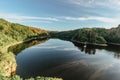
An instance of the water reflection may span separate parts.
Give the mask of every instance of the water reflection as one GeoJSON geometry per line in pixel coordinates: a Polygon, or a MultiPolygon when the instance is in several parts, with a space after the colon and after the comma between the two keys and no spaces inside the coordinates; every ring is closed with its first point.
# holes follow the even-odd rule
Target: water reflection
{"type": "Polygon", "coordinates": [[[105,47],[101,46],[88,45],[87,44],[85,48],[84,45],[85,44],[81,44],[79,43],[73,42],[74,46],[78,47],[78,48],[81,52],[85,52],[85,54],[94,55],[96,54],[96,49],[102,50],[103,49],[108,51],[113,52],[114,57],[118,59],[120,59],[120,46],[114,46],[110,45],[105,47]]]}
{"type": "Polygon", "coordinates": [[[119,80],[120,78],[119,74],[120,74],[119,66],[120,67],[119,59],[115,59],[118,58],[119,58],[120,49],[119,47],[111,46],[106,47],[94,46],[87,45],[85,48],[83,44],[74,43],[72,44],[71,42],[58,40],[49,40],[43,44],[37,45],[30,48],[24,50],[16,56],[16,60],[18,65],[17,68],[17,75],[19,75],[24,78],[35,77],[41,75],[41,76],[54,77],[59,77],[64,79],[62,80],[119,80]],[[113,55],[115,56],[117,58],[114,58],[113,55]],[[86,54],[90,54],[91,55],[86,55],[86,54]],[[110,55],[111,53],[112,55],[110,55]]]}
{"type": "MultiPolygon", "coordinates": [[[[86,53],[84,54],[95,55],[96,53],[96,49],[102,50],[102,49],[113,52],[112,56],[113,54],[115,58],[120,59],[120,46],[116,46],[110,45],[106,47],[98,46],[90,45],[86,45],[88,46],[84,47],[84,44],[76,43],[77,42],[72,42],[74,45],[75,46],[82,52],[86,53]]],[[[23,43],[18,44],[10,47],[8,49],[9,52],[12,52],[17,55],[19,53],[23,50],[34,45],[35,45],[43,43],[49,39],[45,39],[43,40],[35,40],[23,43]]]]}
{"type": "Polygon", "coordinates": [[[12,46],[11,45],[8,49],[8,52],[12,52],[16,55],[21,52],[21,51],[34,45],[40,44],[43,43],[49,39],[45,39],[43,40],[35,40],[22,43],[12,46]]]}

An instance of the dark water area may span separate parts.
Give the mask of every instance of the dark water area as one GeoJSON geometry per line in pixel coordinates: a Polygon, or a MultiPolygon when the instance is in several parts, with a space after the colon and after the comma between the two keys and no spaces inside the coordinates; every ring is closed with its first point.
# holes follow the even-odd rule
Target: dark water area
{"type": "MultiPolygon", "coordinates": [[[[102,47],[90,46],[84,47],[84,45],[79,44],[70,42],[68,41],[64,41],[56,39],[51,39],[41,44],[38,43],[38,44],[31,47],[25,49],[20,52],[20,49],[19,51],[20,53],[16,55],[17,67],[17,74],[24,78],[34,77],[38,76],[53,77],[59,77],[64,79],[62,80],[120,80],[120,75],[119,77],[120,71],[120,48],[118,47],[102,47]]],[[[10,50],[12,50],[11,48],[10,50]]]]}

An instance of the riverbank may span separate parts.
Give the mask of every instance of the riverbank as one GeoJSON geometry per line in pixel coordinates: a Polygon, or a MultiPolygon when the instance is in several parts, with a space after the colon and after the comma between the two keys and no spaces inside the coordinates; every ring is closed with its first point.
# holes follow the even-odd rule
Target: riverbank
{"type": "MultiPolygon", "coordinates": [[[[14,53],[8,51],[8,48],[12,46],[18,45],[22,43],[26,43],[36,39],[36,40],[39,38],[30,38],[32,39],[28,39],[24,41],[21,41],[10,44],[6,46],[1,49],[2,51],[1,50],[0,60],[0,64],[1,62],[0,67],[0,75],[1,75],[0,79],[4,79],[2,80],[8,79],[17,80],[21,80],[23,79],[18,76],[17,77],[13,77],[16,76],[15,72],[16,74],[17,63],[16,62],[14,53]]],[[[44,80],[42,79],[47,80],[63,80],[61,78],[57,78],[45,77],[38,77],[36,78],[31,78],[29,79],[36,80],[44,80]]]]}
{"type": "Polygon", "coordinates": [[[96,46],[103,47],[107,47],[109,45],[105,44],[99,44],[93,43],[83,42],[72,40],[70,41],[76,43],[83,45],[96,46]]]}
{"type": "Polygon", "coordinates": [[[107,45],[112,46],[120,47],[120,44],[116,43],[107,43],[107,45]]]}

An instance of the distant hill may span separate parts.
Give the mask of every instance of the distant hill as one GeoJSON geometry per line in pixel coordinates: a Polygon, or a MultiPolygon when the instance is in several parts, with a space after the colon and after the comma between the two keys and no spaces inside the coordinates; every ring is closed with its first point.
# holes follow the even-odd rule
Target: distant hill
{"type": "Polygon", "coordinates": [[[117,26],[119,27],[109,29],[108,32],[108,36],[106,38],[108,42],[116,43],[120,43],[120,25],[117,26]]]}
{"type": "Polygon", "coordinates": [[[0,47],[3,46],[3,47],[8,45],[9,44],[16,42],[22,41],[29,37],[42,34],[44,33],[45,34],[50,34],[51,38],[57,38],[72,41],[70,40],[74,40],[82,42],[95,43],[99,44],[110,43],[120,43],[120,24],[118,27],[109,29],[101,28],[83,28],[74,30],[64,31],[49,31],[49,32],[44,30],[32,27],[19,24],[15,23],[12,23],[7,21],[3,19],[0,19],[0,38],[1,36],[0,41],[0,47]]]}
{"type": "Polygon", "coordinates": [[[47,34],[47,31],[41,29],[35,28],[29,26],[25,26],[20,24],[14,23],[9,22],[3,19],[0,19],[0,38],[1,36],[0,41],[0,46],[6,46],[10,44],[15,42],[22,41],[27,38],[27,37],[36,35],[44,33],[47,34]]]}
{"type": "Polygon", "coordinates": [[[64,31],[56,32],[58,31],[50,31],[49,34],[50,34],[52,38],[57,38],[65,40],[70,40],[68,41],[74,40],[82,42],[94,43],[99,44],[114,43],[120,43],[120,24],[118,27],[109,29],[101,28],[83,28],[74,30],[64,31]]]}

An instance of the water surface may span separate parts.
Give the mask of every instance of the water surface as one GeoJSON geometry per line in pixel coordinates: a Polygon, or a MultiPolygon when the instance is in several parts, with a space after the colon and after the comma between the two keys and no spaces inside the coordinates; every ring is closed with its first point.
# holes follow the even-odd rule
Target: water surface
{"type": "Polygon", "coordinates": [[[100,48],[95,47],[91,46],[86,47],[86,48],[76,43],[73,44],[72,42],[59,40],[55,39],[50,39],[44,43],[33,46],[22,51],[16,56],[17,64],[17,74],[24,78],[35,77],[41,75],[41,76],[54,77],[59,77],[64,79],[62,80],[120,80],[120,75],[119,77],[120,71],[120,61],[119,59],[120,49],[110,47],[100,48]]]}

